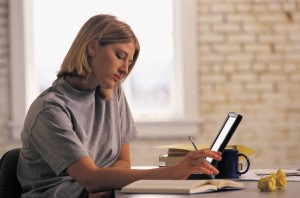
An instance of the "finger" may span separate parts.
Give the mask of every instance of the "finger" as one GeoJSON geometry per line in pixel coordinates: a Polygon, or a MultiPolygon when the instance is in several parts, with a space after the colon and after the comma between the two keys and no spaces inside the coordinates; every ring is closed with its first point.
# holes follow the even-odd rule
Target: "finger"
{"type": "Polygon", "coordinates": [[[210,163],[211,162],[208,162],[203,156],[202,158],[196,157],[192,157],[191,159],[190,157],[189,163],[190,165],[195,166],[202,166],[209,167],[210,163]]]}
{"type": "Polygon", "coordinates": [[[190,152],[187,156],[187,158],[194,160],[198,160],[204,158],[209,157],[218,161],[220,161],[222,159],[221,154],[220,152],[217,152],[209,150],[202,150],[198,152],[190,152]]]}
{"type": "Polygon", "coordinates": [[[201,153],[204,155],[221,155],[221,152],[217,151],[215,151],[208,149],[202,149],[204,150],[200,150],[200,154],[201,153]]]}
{"type": "Polygon", "coordinates": [[[206,164],[203,163],[204,164],[196,166],[192,166],[193,168],[193,172],[196,173],[194,172],[201,173],[210,175],[215,174],[219,174],[219,171],[214,167],[208,163],[206,164]]]}
{"type": "Polygon", "coordinates": [[[196,171],[196,173],[200,173],[210,175],[216,175],[220,173],[218,171],[214,171],[206,168],[204,167],[199,167],[196,171]]]}
{"type": "Polygon", "coordinates": [[[210,157],[218,161],[220,161],[222,159],[221,156],[221,152],[209,150],[210,149],[203,149],[205,150],[201,150],[199,153],[199,156],[202,157],[210,157]]]}
{"type": "Polygon", "coordinates": [[[211,173],[217,174],[219,173],[218,169],[217,169],[206,160],[207,159],[202,158],[201,160],[198,160],[198,164],[199,162],[198,166],[207,170],[211,173]]]}
{"type": "Polygon", "coordinates": [[[203,173],[204,174],[211,175],[220,173],[216,170],[212,170],[208,168],[202,166],[198,168],[199,172],[203,173]]]}

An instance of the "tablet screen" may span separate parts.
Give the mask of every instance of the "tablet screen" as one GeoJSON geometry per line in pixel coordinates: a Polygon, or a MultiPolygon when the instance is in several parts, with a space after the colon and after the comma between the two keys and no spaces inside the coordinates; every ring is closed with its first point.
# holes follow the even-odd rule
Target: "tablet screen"
{"type": "MultiPolygon", "coordinates": [[[[240,122],[242,118],[242,116],[238,114],[231,112],[230,112],[226,118],[224,123],[221,128],[210,149],[214,151],[218,151],[223,152],[226,146],[234,132],[240,122]]],[[[212,163],[212,158],[208,158],[210,157],[206,158],[208,162],[212,163]]]]}

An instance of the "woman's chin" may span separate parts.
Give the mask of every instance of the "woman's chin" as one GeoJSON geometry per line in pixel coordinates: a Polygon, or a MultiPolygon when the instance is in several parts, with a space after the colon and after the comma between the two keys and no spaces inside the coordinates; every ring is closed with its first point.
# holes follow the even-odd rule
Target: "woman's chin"
{"type": "Polygon", "coordinates": [[[114,83],[109,83],[103,84],[105,83],[98,85],[103,89],[113,89],[115,87],[117,83],[113,82],[114,83]]]}

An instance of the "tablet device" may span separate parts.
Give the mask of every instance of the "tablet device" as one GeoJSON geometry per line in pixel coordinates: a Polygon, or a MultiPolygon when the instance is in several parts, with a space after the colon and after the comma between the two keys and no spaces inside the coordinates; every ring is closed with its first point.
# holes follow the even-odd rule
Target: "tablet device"
{"type": "MultiPolygon", "coordinates": [[[[216,151],[223,152],[228,143],[242,119],[242,115],[239,114],[234,112],[229,112],[224,121],[219,131],[210,148],[211,150],[216,151]]],[[[211,179],[210,176],[204,174],[196,173],[191,175],[188,179],[211,179]]],[[[212,164],[213,166],[217,167],[217,165],[218,161],[214,160],[211,158],[207,157],[206,160],[212,164]]]]}
{"type": "MultiPolygon", "coordinates": [[[[239,114],[234,112],[229,112],[219,131],[210,148],[210,149],[214,151],[218,151],[222,153],[227,145],[229,141],[234,133],[239,124],[242,119],[242,115],[239,114]]],[[[206,158],[206,160],[216,167],[217,163],[217,161],[212,159],[213,158],[206,158]]]]}

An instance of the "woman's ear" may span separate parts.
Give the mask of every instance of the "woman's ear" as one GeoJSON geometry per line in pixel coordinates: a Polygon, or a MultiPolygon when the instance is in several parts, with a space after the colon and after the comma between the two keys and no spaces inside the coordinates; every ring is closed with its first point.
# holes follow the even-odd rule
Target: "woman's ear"
{"type": "Polygon", "coordinates": [[[94,39],[88,43],[87,48],[88,53],[90,57],[94,57],[96,53],[96,51],[99,46],[98,41],[95,39],[94,39]]]}

